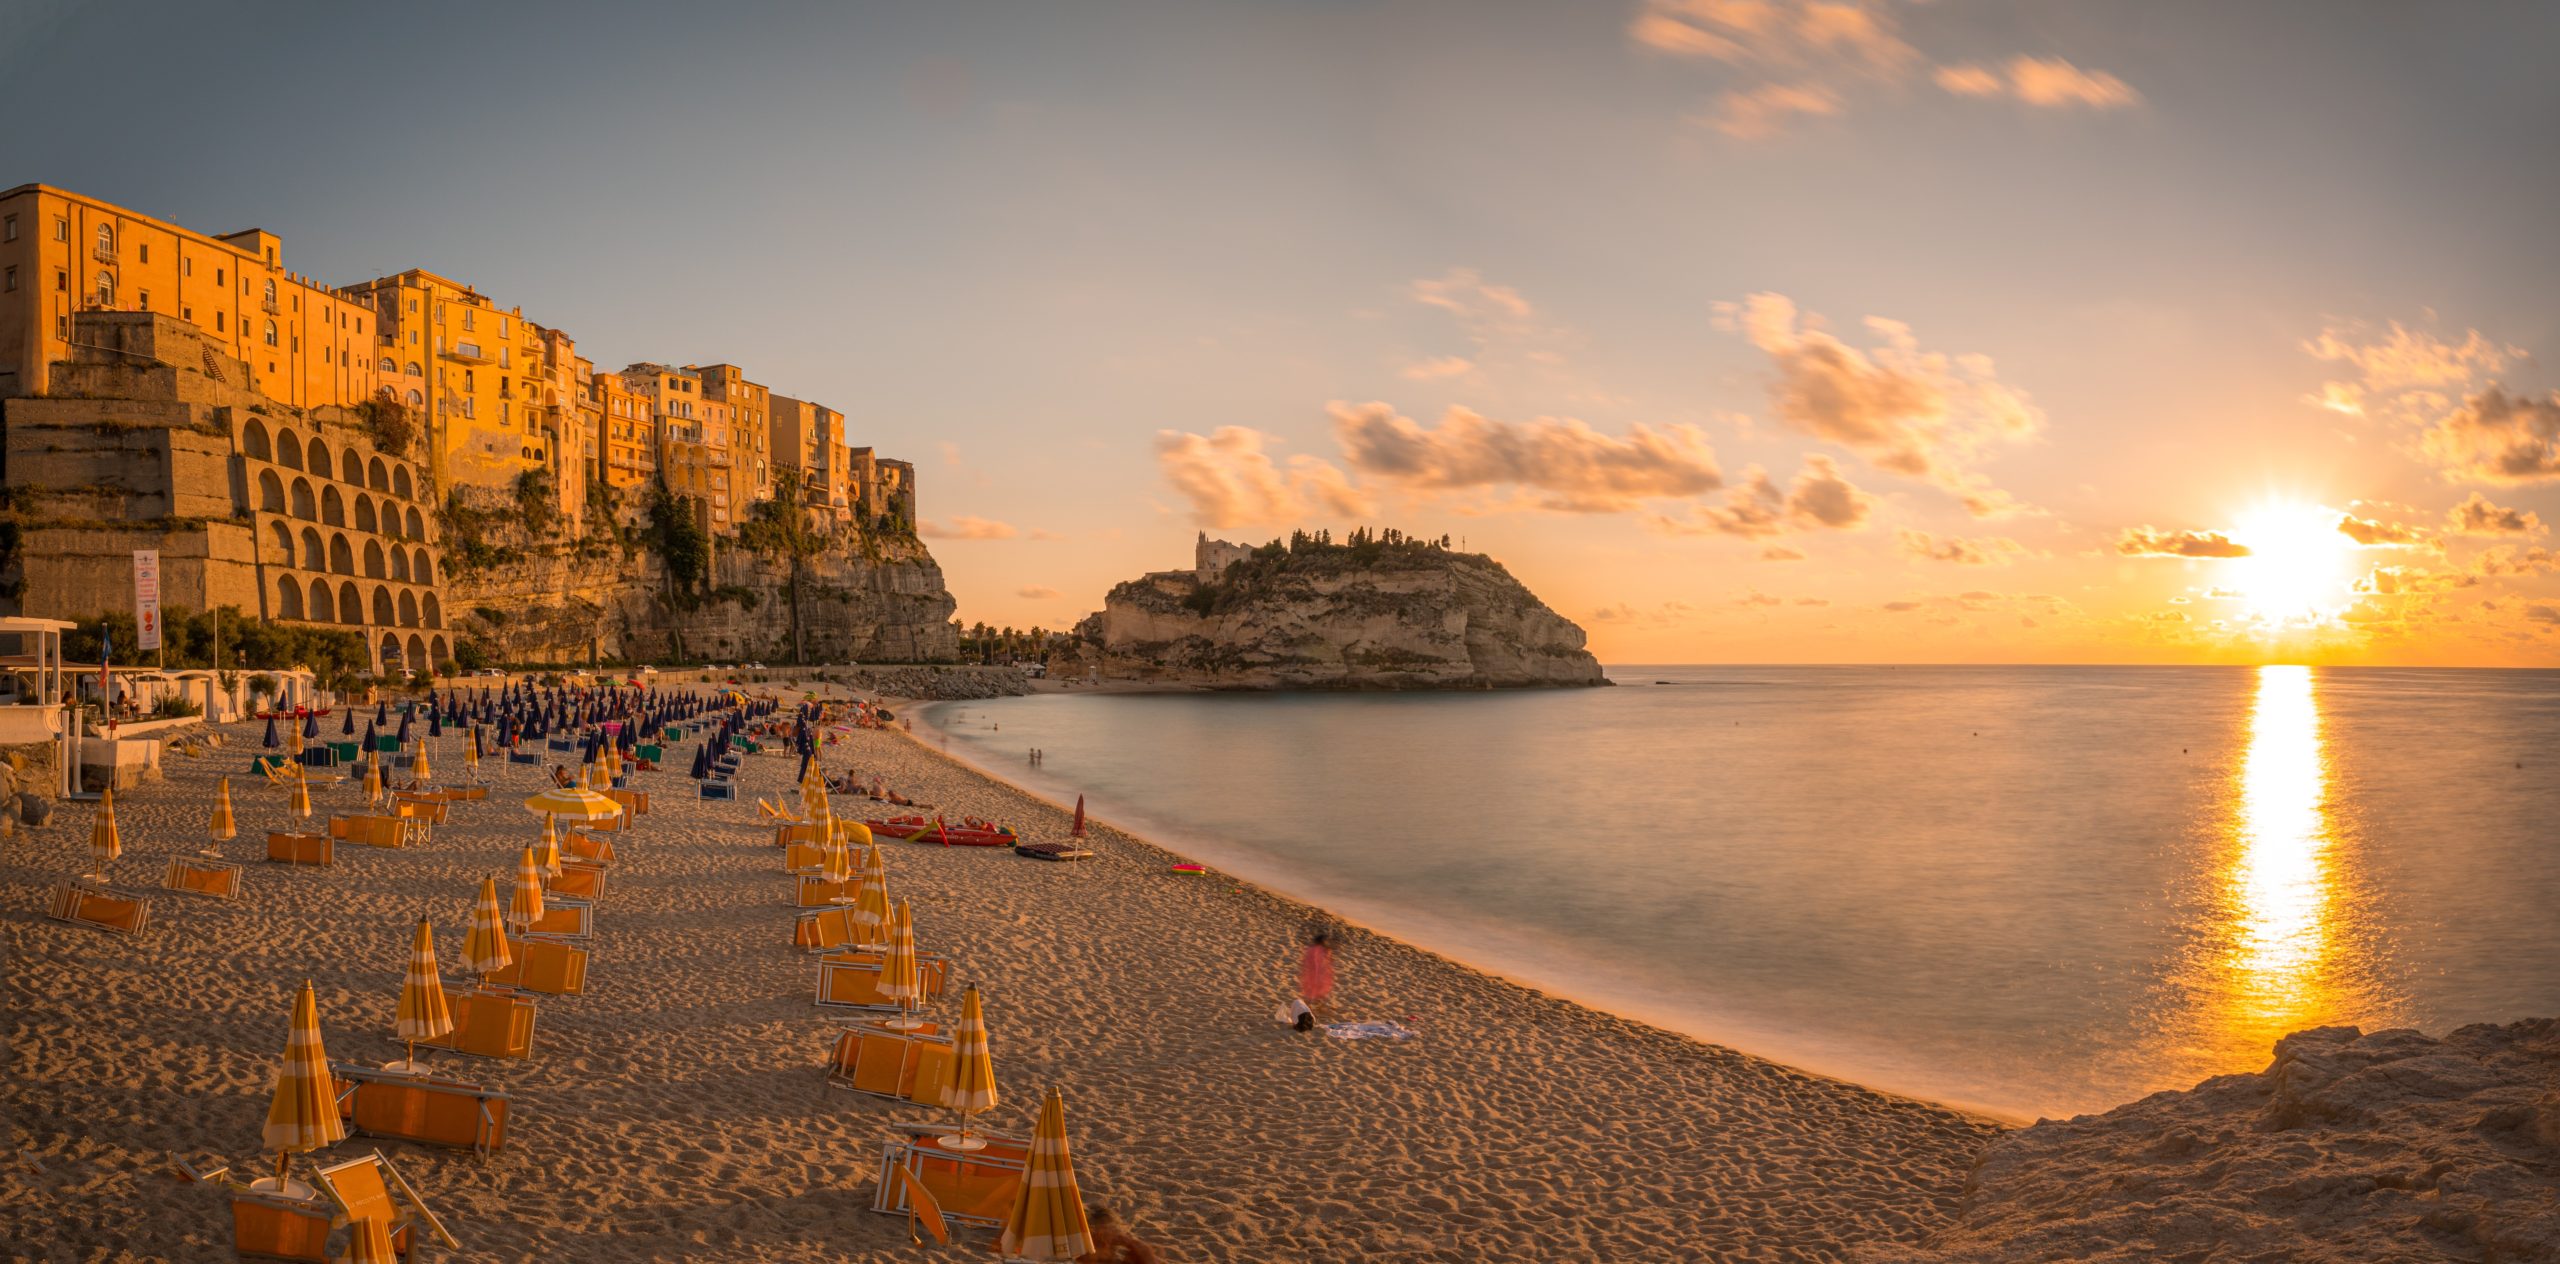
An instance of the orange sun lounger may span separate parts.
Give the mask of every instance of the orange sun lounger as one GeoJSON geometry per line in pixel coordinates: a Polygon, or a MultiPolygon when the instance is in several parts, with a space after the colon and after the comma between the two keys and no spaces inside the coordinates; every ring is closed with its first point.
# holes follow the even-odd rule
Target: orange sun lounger
{"type": "Polygon", "coordinates": [[[392,797],[399,814],[402,818],[422,821],[430,825],[444,823],[449,816],[449,806],[446,795],[440,791],[395,791],[392,797]]]}
{"type": "Polygon", "coordinates": [[[786,846],[786,872],[796,875],[813,874],[822,869],[825,863],[825,848],[816,842],[792,842],[786,846]]]}
{"type": "Polygon", "coordinates": [[[954,1061],[954,1039],[929,1022],[912,1031],[898,1031],[875,1021],[852,1022],[839,1035],[827,1062],[825,1085],[888,1099],[940,1106],[950,1083],[954,1061]]]}
{"type": "Polygon", "coordinates": [[[605,872],[600,865],[563,860],[561,873],[549,881],[547,891],[560,895],[595,901],[604,894],[605,872]]]}
{"type": "Polygon", "coordinates": [[[571,856],[600,864],[611,864],[615,859],[615,850],[611,840],[595,837],[573,830],[567,832],[563,844],[563,849],[571,856]]]}
{"type": "Polygon", "coordinates": [[[992,1227],[1004,1225],[1026,1173],[1029,1139],[975,1131],[984,1148],[957,1152],[938,1145],[939,1138],[957,1133],[959,1129],[930,1125],[900,1124],[883,1143],[877,1173],[878,1183],[873,1211],[906,1216],[912,1209],[904,1182],[896,1179],[896,1169],[904,1168],[930,1196],[949,1220],[992,1227]]]}
{"type": "Polygon", "coordinates": [[[350,1225],[355,1234],[375,1234],[377,1241],[405,1254],[405,1244],[422,1228],[449,1249],[459,1250],[459,1243],[422,1200],[414,1188],[379,1150],[369,1155],[323,1167],[317,1172],[318,1185],[336,1210],[336,1218],[350,1225]]]}
{"type": "Polygon", "coordinates": [[[400,848],[409,844],[407,822],[396,816],[366,815],[335,815],[328,820],[328,832],[330,837],[379,848],[400,848]]]}
{"type": "Polygon", "coordinates": [[[796,875],[796,902],[798,907],[807,908],[831,905],[837,896],[851,897],[857,892],[858,880],[849,879],[844,882],[830,882],[814,873],[796,875]]]}
{"type": "Polygon", "coordinates": [[[546,899],[544,913],[526,928],[526,933],[578,940],[590,939],[593,934],[594,906],[589,902],[563,896],[557,899],[546,899]]]}
{"type": "Polygon", "coordinates": [[[777,824],[775,829],[774,846],[787,847],[794,843],[821,843],[827,840],[815,822],[798,822],[786,821],[777,824]]]}
{"type": "Polygon", "coordinates": [[[454,1079],[333,1063],[330,1069],[341,1112],[355,1130],[368,1135],[488,1153],[503,1147],[510,1100],[506,1092],[454,1079]]]}
{"type": "Polygon", "coordinates": [[[604,791],[607,797],[624,806],[626,818],[649,814],[649,797],[647,791],[633,790],[609,790],[604,791]]]}
{"type": "Polygon", "coordinates": [[[798,913],[794,925],[794,945],[805,951],[826,951],[857,948],[853,908],[849,906],[832,906],[798,913]]]}
{"type": "Polygon", "coordinates": [[[230,899],[239,897],[242,892],[244,869],[240,864],[215,859],[191,857],[171,857],[162,883],[165,889],[230,899]]]}
{"type": "Polygon", "coordinates": [[[510,942],[515,954],[508,968],[487,975],[487,982],[494,987],[553,995],[584,995],[589,957],[587,949],[552,936],[525,935],[510,942]]]}
{"type": "Polygon", "coordinates": [[[448,1000],[455,1029],[446,1036],[418,1043],[486,1057],[501,1058],[525,1058],[532,1052],[536,1010],[532,999],[515,993],[477,990],[456,993],[448,1000]]]}
{"type": "Polygon", "coordinates": [[[267,859],[271,862],[328,866],[334,864],[334,841],[329,835],[283,832],[270,832],[267,836],[267,859]]]}
{"type": "MultiPolygon", "coordinates": [[[[881,952],[857,950],[820,957],[815,1003],[821,1007],[889,1011],[899,1010],[899,1003],[878,993],[885,961],[881,952]]],[[[918,953],[917,962],[927,1001],[944,995],[951,969],[948,959],[938,954],[918,953]]]]}
{"type": "Polygon", "coordinates": [[[138,934],[149,924],[150,906],[147,896],[89,882],[67,882],[53,888],[48,914],[53,920],[113,933],[138,934]]]}

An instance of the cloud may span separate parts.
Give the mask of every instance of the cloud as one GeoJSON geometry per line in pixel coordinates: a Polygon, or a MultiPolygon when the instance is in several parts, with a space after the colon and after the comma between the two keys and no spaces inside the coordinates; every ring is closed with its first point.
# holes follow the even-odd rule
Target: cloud
{"type": "Polygon", "coordinates": [[[2357,325],[2332,325],[2302,344],[2305,352],[2320,360],[2349,364],[2358,371],[2358,379],[2350,384],[2349,398],[2359,398],[2366,392],[2395,394],[2416,390],[2457,390],[2484,377],[2501,372],[2511,358],[2522,358],[2523,349],[2498,344],[2477,330],[2468,330],[2460,342],[2449,342],[2421,329],[2411,329],[2394,320],[2385,334],[2371,338],[2357,325]]]}
{"type": "Polygon", "coordinates": [[[1473,361],[1461,356],[1450,355],[1426,359],[1408,364],[1400,370],[1400,376],[1410,380],[1424,381],[1445,379],[1462,376],[1474,369],[1473,361]]]}
{"type": "Polygon", "coordinates": [[[2054,108],[2120,109],[2140,104],[2141,96],[2117,76],[2103,72],[2085,71],[2060,58],[2040,58],[2022,55],[2010,59],[2003,73],[1974,64],[1939,66],[1932,77],[1940,88],[1956,95],[1974,98],[2008,97],[2032,106],[2054,108]]]}
{"type": "Polygon", "coordinates": [[[1794,548],[1773,545],[1763,549],[1760,555],[1760,560],[1772,562],[1804,561],[1808,555],[1794,548]]]}
{"type": "Polygon", "coordinates": [[[1054,599],[1062,595],[1058,589],[1044,585],[1026,585],[1016,590],[1016,595],[1021,598],[1036,600],[1054,599]]]}
{"type": "Polygon", "coordinates": [[[1881,608],[1889,612],[1901,613],[1913,611],[1920,609],[1923,603],[1912,600],[1902,600],[1884,603],[1881,608]]]}
{"type": "Polygon", "coordinates": [[[1737,323],[1754,346],[1767,354],[1775,373],[1769,392],[1776,417],[1792,429],[1855,451],[1879,469],[1936,485],[1956,496],[1977,517],[2016,512],[2022,507],[1970,467],[1992,444],[2028,440],[2043,428],[2045,417],[2023,393],[2001,383],[1988,356],[1922,352],[1906,324],[1872,316],[1865,323],[1878,342],[1864,352],[1826,331],[1817,316],[1800,319],[1794,303],[1783,295],[1759,292],[1740,305],[1718,305],[1721,316],[1737,323]]]}
{"type": "Polygon", "coordinates": [[[2560,624],[2560,609],[2549,604],[2535,603],[2525,607],[2524,616],[2528,621],[2547,625],[2560,624]]]}
{"type": "Polygon", "coordinates": [[[1966,565],[2008,565],[2027,552],[2026,547],[2009,537],[1988,537],[1973,539],[1952,536],[1940,538],[1924,531],[1904,528],[1897,531],[1897,539],[1901,550],[1905,555],[1920,559],[1966,565]]]}
{"type": "Polygon", "coordinates": [[[1027,533],[1027,538],[1037,541],[1060,541],[1068,538],[1063,534],[1046,528],[1032,528],[1027,533]]]}
{"type": "Polygon", "coordinates": [[[1793,604],[1802,607],[1825,607],[1831,603],[1828,599],[1813,597],[1800,597],[1793,600],[1793,604]]]}
{"type": "Polygon", "coordinates": [[[2483,576],[2527,576],[2560,571],[2560,553],[2537,546],[2502,546],[2486,550],[2472,562],[2474,570],[2483,576]]]}
{"type": "Polygon", "coordinates": [[[2476,586],[2480,582],[2477,577],[2459,572],[2410,567],[2376,566],[2354,585],[2356,591],[2375,595],[2400,596],[2432,593],[2476,586]]]}
{"type": "Polygon", "coordinates": [[[2423,529],[2409,525],[2359,517],[2347,513],[2340,520],[2337,530],[2359,544],[2368,547],[2422,547],[2434,543],[2431,535],[2423,529]]]}
{"type": "Polygon", "coordinates": [[[1162,476],[1189,502],[1194,519],[1203,526],[1223,529],[1253,524],[1296,522],[1314,514],[1353,518],[1369,511],[1368,501],[1341,470],[1324,461],[1304,455],[1292,456],[1284,467],[1263,450],[1272,437],[1247,427],[1227,426],[1206,436],[1171,430],[1159,431],[1154,444],[1162,476]]]}
{"type": "Polygon", "coordinates": [[[1723,506],[1695,504],[1679,515],[1656,514],[1652,520],[1657,529],[1676,534],[1723,534],[1757,539],[1812,529],[1852,530],[1865,526],[1875,499],[1846,481],[1830,458],[1815,453],[1783,492],[1760,466],[1749,467],[1741,480],[1726,492],[1723,506]]]}
{"type": "Polygon", "coordinates": [[[1895,78],[1918,54],[1899,34],[1890,13],[1854,0],[1646,0],[1629,26],[1629,37],[1642,47],[1678,56],[1710,59],[1738,67],[1808,67],[1887,79],[1895,78]]]}
{"type": "Polygon", "coordinates": [[[2422,449],[2454,477],[2504,484],[2538,482],[2560,478],[2560,391],[2540,400],[2510,393],[2493,383],[2438,419],[2422,438],[2422,449]]]}
{"type": "Polygon", "coordinates": [[[1486,282],[1473,268],[1454,268],[1439,278],[1412,282],[1410,293],[1416,302],[1446,310],[1469,322],[1491,318],[1526,319],[1534,313],[1531,304],[1515,289],[1486,282]]]}
{"type": "Polygon", "coordinates": [[[1715,108],[1701,120],[1724,135],[1741,140],[1760,140],[1780,133],[1791,120],[1801,117],[1836,117],[1844,107],[1840,94],[1816,84],[1765,84],[1749,89],[1723,92],[1717,99],[1715,108]]]}
{"type": "Polygon", "coordinates": [[[947,525],[930,519],[919,525],[919,534],[929,538],[984,541],[1015,538],[1020,532],[1010,523],[968,515],[955,516],[947,525]]]}
{"type": "Polygon", "coordinates": [[[2448,512],[2448,521],[2453,531],[2466,535],[2537,534],[2543,530],[2543,522],[2532,512],[2497,506],[2476,491],[2448,512]]]}
{"type": "Polygon", "coordinates": [[[2219,532],[2194,530],[2164,531],[2146,525],[2128,529],[2119,536],[2115,544],[2116,553],[2127,556],[2155,556],[2197,558],[2233,558],[2249,556],[2250,549],[2219,532]]]}
{"type": "Polygon", "coordinates": [[[1784,604],[1784,598],[1760,592],[1755,589],[1747,592],[1744,596],[1734,599],[1734,604],[1743,606],[1774,607],[1784,604]]]}
{"type": "Polygon", "coordinates": [[[1722,476],[1702,429],[1685,423],[1656,429],[1637,423],[1623,436],[1604,435],[1578,419],[1541,417],[1520,424],[1493,420],[1462,407],[1449,408],[1437,427],[1424,427],[1380,402],[1352,405],[1337,401],[1328,407],[1348,464],[1362,473],[1409,491],[1429,493],[1512,486],[1544,493],[1540,507],[1567,512],[1620,512],[1646,499],[1690,497],[1722,486],[1722,476]]]}

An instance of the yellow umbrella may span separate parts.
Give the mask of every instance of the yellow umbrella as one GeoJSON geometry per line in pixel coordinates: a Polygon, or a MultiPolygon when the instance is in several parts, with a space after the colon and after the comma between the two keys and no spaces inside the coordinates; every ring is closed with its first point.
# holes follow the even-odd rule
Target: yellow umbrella
{"type": "Polygon", "coordinates": [[[617,801],[587,788],[574,786],[547,789],[526,799],[523,804],[534,813],[582,820],[608,818],[620,815],[624,809],[617,801]]]}
{"type": "Polygon", "coordinates": [[[432,780],[432,771],[428,746],[424,739],[420,740],[413,767],[413,777],[422,784],[432,780]]]}
{"type": "Polygon", "coordinates": [[[277,1180],[282,1181],[291,1152],[317,1149],[343,1139],[345,1134],[322,1041],[313,986],[307,979],[296,998],[286,1053],[276,1079],[274,1094],[263,1129],[262,1148],[278,1153],[277,1180]]]}
{"type": "Polygon", "coordinates": [[[884,945],[889,940],[892,915],[888,897],[884,858],[876,843],[866,847],[852,916],[854,941],[862,945],[884,945]]]}
{"type": "Polygon", "coordinates": [[[956,1038],[952,1076],[943,1104],[958,1109],[962,1118],[962,1130],[957,1148],[977,1148],[985,1144],[972,1136],[969,1129],[971,1117],[997,1106],[998,1095],[993,1072],[989,1040],[978,991],[973,985],[964,992],[961,1020],[956,1038]]]}
{"type": "Polygon", "coordinates": [[[912,919],[908,903],[901,899],[894,905],[890,926],[890,937],[878,992],[882,997],[898,1002],[901,1016],[888,1025],[906,1030],[921,1024],[911,1016],[923,997],[922,980],[915,953],[912,919]]]}
{"type": "Polygon", "coordinates": [[[378,805],[382,797],[382,785],[377,762],[368,761],[363,786],[365,800],[368,806],[378,805]]]}
{"type": "Polygon", "coordinates": [[[540,861],[536,849],[528,848],[523,852],[507,915],[509,923],[521,934],[526,932],[534,921],[538,920],[544,913],[541,883],[540,861]]]}
{"type": "Polygon", "coordinates": [[[296,765],[296,775],[289,805],[289,813],[295,816],[307,818],[313,815],[306,774],[300,765],[296,765]]]}
{"type": "Polygon", "coordinates": [[[417,923],[410,962],[403,982],[396,1019],[396,1034],[408,1044],[409,1069],[415,1069],[414,1046],[418,1040],[433,1040],[454,1030],[441,981],[441,976],[429,922],[422,916],[417,923]]]}
{"type": "Polygon", "coordinates": [[[481,760],[481,740],[479,731],[476,727],[471,730],[465,753],[466,767],[472,779],[476,782],[479,778],[479,767],[481,760]]]}
{"type": "Polygon", "coordinates": [[[830,837],[821,842],[823,862],[821,875],[822,881],[839,886],[839,893],[831,898],[831,903],[850,904],[856,901],[856,894],[840,889],[854,880],[854,871],[850,851],[841,839],[830,837]]]}
{"type": "Polygon", "coordinates": [[[999,1238],[999,1250],[1008,1257],[1039,1261],[1071,1260],[1092,1251],[1091,1232],[1075,1177],[1065,1127],[1063,1096],[1053,1088],[1043,1103],[1022,1180],[999,1238]]]}
{"type": "Polygon", "coordinates": [[[543,831],[538,850],[541,871],[544,877],[557,877],[562,872],[554,818],[546,815],[543,819],[543,831]]]}
{"type": "Polygon", "coordinates": [[[216,842],[227,841],[236,837],[236,828],[229,786],[229,777],[219,779],[217,801],[209,827],[210,837],[216,842]]]}
{"type": "Polygon", "coordinates": [[[874,842],[872,833],[867,825],[858,821],[836,821],[832,831],[847,840],[849,846],[872,847],[874,842]]]}
{"type": "Polygon", "coordinates": [[[99,807],[93,818],[93,826],[89,844],[96,872],[91,876],[103,881],[106,867],[120,855],[122,850],[119,829],[115,814],[112,785],[103,790],[99,807]]]}
{"type": "Polygon", "coordinates": [[[288,726],[287,735],[287,751],[290,756],[298,757],[303,753],[304,745],[299,723],[288,726]]]}
{"type": "Polygon", "coordinates": [[[514,961],[505,934],[502,911],[494,876],[484,878],[475,906],[464,948],[466,966],[481,977],[484,984],[488,975],[508,967],[514,961]]]}

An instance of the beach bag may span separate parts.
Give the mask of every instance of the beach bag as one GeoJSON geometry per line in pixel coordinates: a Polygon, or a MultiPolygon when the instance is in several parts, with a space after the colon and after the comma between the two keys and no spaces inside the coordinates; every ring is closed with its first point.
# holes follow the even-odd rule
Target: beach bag
{"type": "Polygon", "coordinates": [[[1283,1024],[1301,1032],[1312,1031],[1315,1025],[1314,1018],[1311,1010],[1303,999],[1294,998],[1277,1009],[1275,1017],[1283,1024]]]}

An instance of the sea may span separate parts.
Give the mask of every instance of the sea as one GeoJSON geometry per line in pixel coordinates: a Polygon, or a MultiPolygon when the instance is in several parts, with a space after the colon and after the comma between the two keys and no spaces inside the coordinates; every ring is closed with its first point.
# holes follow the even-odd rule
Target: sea
{"type": "Polygon", "coordinates": [[[1202,861],[1411,943],[1581,1003],[1838,1078],[2016,1120],[2099,1111],[2158,1090],[2267,1066],[2277,1037],[2310,1026],[2449,1028],[2560,1013],[2560,672],[2273,667],[1611,666],[1615,688],[1430,694],[1050,694],[927,706],[918,734],[991,772],[1202,861]]]}

